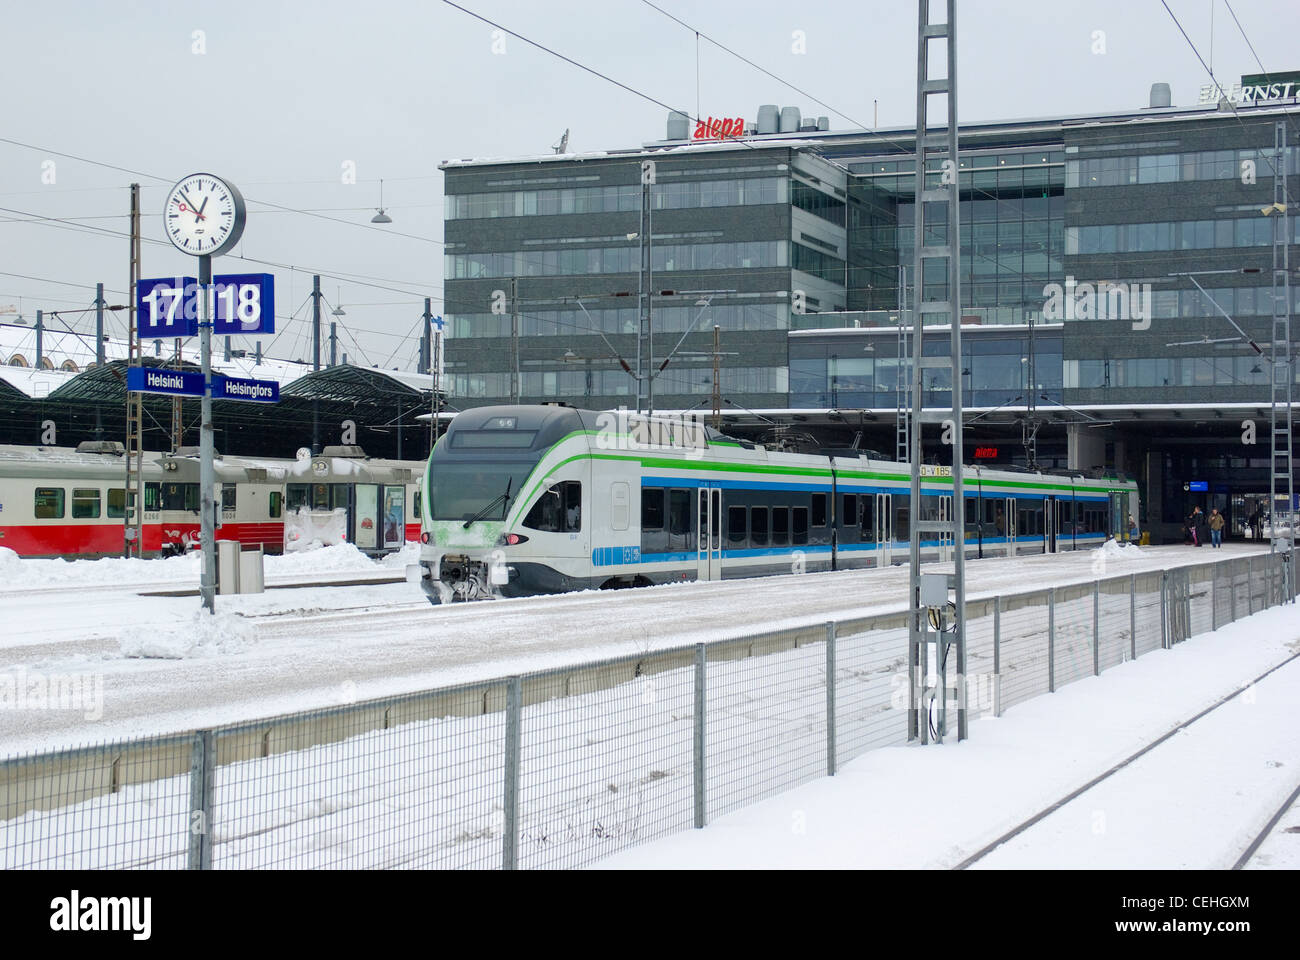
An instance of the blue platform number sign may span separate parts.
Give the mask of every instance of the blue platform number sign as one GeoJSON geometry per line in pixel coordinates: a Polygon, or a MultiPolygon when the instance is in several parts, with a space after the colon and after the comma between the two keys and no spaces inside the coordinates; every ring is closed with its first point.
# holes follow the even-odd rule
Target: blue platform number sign
{"type": "Polygon", "coordinates": [[[273,276],[268,274],[242,274],[238,275],[219,275],[214,278],[214,333],[222,335],[268,333],[274,333],[274,299],[273,276]]]}
{"type": "Polygon", "coordinates": [[[139,338],[146,339],[182,338],[197,335],[197,280],[192,277],[172,277],[174,278],[142,279],[137,284],[137,326],[139,338]]]}

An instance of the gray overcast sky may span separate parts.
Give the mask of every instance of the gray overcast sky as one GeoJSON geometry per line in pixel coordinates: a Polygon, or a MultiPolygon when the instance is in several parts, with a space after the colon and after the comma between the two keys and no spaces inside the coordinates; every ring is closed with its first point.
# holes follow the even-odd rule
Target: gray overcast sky
{"type": "MultiPolygon", "coordinates": [[[[545,154],[568,127],[572,152],[628,147],[665,136],[664,110],[511,37],[495,43],[491,27],[437,0],[183,0],[11,3],[4,10],[5,83],[0,93],[0,136],[41,149],[0,141],[0,308],[73,309],[91,304],[95,281],[126,291],[129,244],[101,232],[127,230],[128,182],[140,180],[145,239],[163,239],[160,213],[166,187],[186,173],[209,170],[235,182],[249,199],[249,222],[239,254],[298,268],[277,270],[277,313],[304,317],[311,272],[380,278],[381,289],[342,279],[323,279],[327,299],[342,303],[366,362],[411,369],[423,296],[442,314],[442,159],[545,154]],[[382,177],[391,227],[370,227],[382,177]],[[346,224],[270,209],[256,200],[324,213],[346,224]],[[32,216],[74,219],[77,230],[30,221],[32,216]],[[56,155],[51,150],[126,168],[138,176],[56,155]],[[356,185],[340,182],[347,161],[356,164],[356,185]],[[200,29],[206,51],[193,52],[200,29]]],[[[1194,103],[1208,76],[1159,0],[958,0],[960,111],[962,120],[1009,119],[1144,107],[1152,81],[1169,81],[1176,106],[1194,103]],[[1105,53],[1093,53],[1095,31],[1104,31],[1105,53]]],[[[915,5],[914,1],[654,0],[659,6],[863,124],[871,124],[875,98],[882,128],[914,122],[915,5]],[[795,31],[802,31],[807,53],[794,53],[795,31]]],[[[459,0],[461,5],[666,103],[706,115],[755,117],[759,103],[799,106],[807,114],[831,114],[832,130],[856,126],[702,40],[696,89],[696,35],[639,0],[459,0]]],[[[1226,84],[1258,68],[1223,0],[1170,0],[1170,6],[1208,61],[1212,12],[1214,73],[1226,84]]],[[[1294,43],[1300,12],[1298,0],[1229,0],[1267,70],[1300,69],[1294,43]]],[[[171,245],[143,244],[143,276],[164,276],[194,269],[171,245]]],[[[309,324],[282,320],[270,355],[293,360],[308,355],[309,324]]],[[[227,256],[216,272],[258,271],[261,266],[227,256]]]]}

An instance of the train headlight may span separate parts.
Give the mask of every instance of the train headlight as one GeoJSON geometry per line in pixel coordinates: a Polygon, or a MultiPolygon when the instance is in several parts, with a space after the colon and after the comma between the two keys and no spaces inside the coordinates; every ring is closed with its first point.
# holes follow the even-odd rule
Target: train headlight
{"type": "Polygon", "coordinates": [[[529,538],[523,535],[512,533],[502,534],[498,539],[496,546],[501,547],[508,546],[512,546],[527,542],[529,538]]]}

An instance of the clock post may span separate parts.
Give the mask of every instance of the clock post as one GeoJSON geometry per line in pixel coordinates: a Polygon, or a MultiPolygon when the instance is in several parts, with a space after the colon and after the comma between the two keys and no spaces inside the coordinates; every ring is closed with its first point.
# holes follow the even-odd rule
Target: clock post
{"type": "Polygon", "coordinates": [[[204,384],[201,400],[200,465],[201,523],[200,527],[201,557],[200,591],[202,606],[210,613],[215,613],[215,594],[216,586],[214,432],[212,420],[211,319],[209,295],[212,283],[211,254],[201,254],[199,258],[199,290],[200,312],[199,323],[201,368],[204,384]]]}
{"type": "Polygon", "coordinates": [[[211,341],[213,326],[212,258],[232,250],[241,237],[246,221],[246,205],[240,192],[233,184],[211,174],[199,173],[180,180],[170,191],[164,209],[164,227],[172,244],[183,253],[199,258],[199,332],[203,388],[201,399],[200,456],[200,494],[201,502],[200,535],[202,559],[200,590],[202,605],[209,613],[215,613],[216,571],[215,533],[217,504],[215,498],[214,443],[212,416],[213,380],[211,365],[211,341]]]}

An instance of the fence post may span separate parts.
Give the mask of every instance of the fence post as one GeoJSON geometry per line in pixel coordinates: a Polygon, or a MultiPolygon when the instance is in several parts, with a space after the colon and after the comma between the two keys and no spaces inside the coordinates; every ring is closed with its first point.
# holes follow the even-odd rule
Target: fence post
{"type": "Polygon", "coordinates": [[[1168,582],[1168,571],[1161,571],[1160,601],[1161,619],[1161,649],[1170,649],[1168,623],[1167,586],[1168,582]]]}
{"type": "Polygon", "coordinates": [[[1254,575],[1254,571],[1253,556],[1248,556],[1247,561],[1248,572],[1247,583],[1248,615],[1253,615],[1254,611],[1253,602],[1254,585],[1253,581],[1254,575]]]}
{"type": "Polygon", "coordinates": [[[1094,581],[1093,602],[1093,658],[1094,676],[1098,676],[1100,672],[1099,645],[1099,601],[1100,581],[1094,581]]]}
{"type": "Polygon", "coordinates": [[[826,716],[827,730],[827,776],[834,776],[836,772],[836,646],[836,622],[826,622],[826,636],[827,656],[826,665],[827,685],[826,716]]]}
{"type": "Polygon", "coordinates": [[[1217,616],[1218,569],[1220,564],[1217,561],[1211,568],[1211,611],[1212,631],[1217,631],[1218,627],[1217,616]]]}
{"type": "Polygon", "coordinates": [[[705,708],[705,683],[707,656],[706,644],[696,644],[694,699],[695,705],[694,746],[694,827],[701,830],[706,825],[705,740],[706,725],[705,708]]]}
{"type": "Polygon", "coordinates": [[[1001,696],[1000,642],[1000,629],[1001,597],[994,597],[993,643],[994,659],[994,712],[996,717],[1000,717],[1002,713],[1001,696]]]}
{"type": "Polygon", "coordinates": [[[1230,561],[1231,566],[1229,567],[1231,573],[1229,585],[1230,603],[1230,622],[1234,623],[1237,619],[1236,584],[1235,568],[1234,570],[1235,561],[1230,561]]]}
{"type": "Polygon", "coordinates": [[[1048,607],[1049,619],[1048,642],[1048,670],[1049,692],[1054,693],[1055,689],[1054,679],[1055,615],[1055,588],[1051,587],[1049,591],[1049,602],[1048,607]]]}
{"type": "Polygon", "coordinates": [[[503,837],[503,870],[517,870],[518,841],[518,793],[520,769],[521,697],[522,680],[519,675],[509,677],[507,684],[506,712],[505,723],[503,805],[504,818],[503,837]]]}
{"type": "Polygon", "coordinates": [[[1136,648],[1136,594],[1137,590],[1136,573],[1130,575],[1130,637],[1131,659],[1135,661],[1137,657],[1136,648]]]}
{"type": "Polygon", "coordinates": [[[194,733],[190,774],[191,778],[191,798],[190,803],[188,868],[192,870],[210,870],[212,866],[212,822],[215,755],[214,733],[208,729],[194,733]]]}

